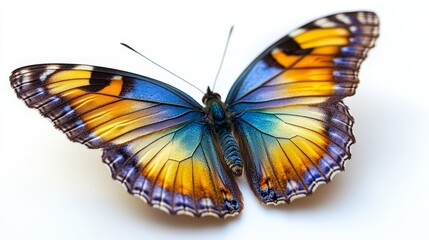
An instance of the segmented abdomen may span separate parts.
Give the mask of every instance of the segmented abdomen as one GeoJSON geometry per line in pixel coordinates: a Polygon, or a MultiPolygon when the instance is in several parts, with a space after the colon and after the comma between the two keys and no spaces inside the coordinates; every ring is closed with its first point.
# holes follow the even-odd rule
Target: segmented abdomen
{"type": "Polygon", "coordinates": [[[243,166],[240,154],[239,148],[236,141],[229,130],[225,128],[221,128],[218,133],[219,138],[222,151],[225,158],[227,164],[229,168],[233,171],[234,175],[239,176],[242,174],[242,168],[243,166]]]}

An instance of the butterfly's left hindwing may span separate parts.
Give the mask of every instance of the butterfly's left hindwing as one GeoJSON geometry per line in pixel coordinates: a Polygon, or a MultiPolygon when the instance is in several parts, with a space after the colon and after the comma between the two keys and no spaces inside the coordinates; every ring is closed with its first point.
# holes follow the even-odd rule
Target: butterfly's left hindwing
{"type": "Polygon", "coordinates": [[[173,213],[189,214],[193,216],[212,215],[222,217],[238,214],[242,207],[241,194],[232,176],[225,170],[217,144],[213,137],[213,133],[203,118],[204,112],[201,106],[190,97],[174,87],[146,77],[113,69],[83,65],[47,64],[30,66],[15,70],[11,76],[11,84],[17,94],[29,107],[38,109],[42,115],[51,119],[57,128],[63,131],[70,140],[84,144],[91,148],[104,148],[103,161],[111,167],[113,178],[124,183],[130,193],[139,196],[151,205],[173,213]]]}
{"type": "Polygon", "coordinates": [[[104,150],[103,161],[111,168],[114,178],[122,182],[131,194],[138,196],[151,205],[171,213],[186,214],[194,216],[212,215],[222,217],[238,214],[242,207],[241,194],[231,174],[225,171],[210,130],[201,122],[191,122],[186,124],[182,124],[167,130],[158,131],[136,139],[124,145],[104,150]]]}

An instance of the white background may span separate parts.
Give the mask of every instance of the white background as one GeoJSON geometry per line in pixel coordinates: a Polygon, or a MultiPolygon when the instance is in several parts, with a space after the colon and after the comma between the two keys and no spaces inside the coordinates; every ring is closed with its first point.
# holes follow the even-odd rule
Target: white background
{"type": "Polygon", "coordinates": [[[422,5],[423,1],[382,1],[267,1],[214,1],[210,4],[180,0],[171,2],[159,1],[118,1],[114,4],[105,1],[93,2],[85,0],[64,1],[44,0],[33,1],[1,0],[0,5],[0,213],[0,239],[245,239],[388,239],[409,239],[424,238],[429,219],[428,142],[429,96],[428,8],[422,5]],[[352,147],[353,157],[347,166],[347,171],[336,176],[332,183],[320,187],[313,196],[295,201],[290,205],[267,207],[259,204],[243,178],[238,180],[245,199],[245,208],[240,216],[226,220],[211,218],[195,219],[185,216],[173,216],[149,207],[137,198],[130,196],[120,184],[111,179],[109,170],[100,162],[101,152],[71,142],[46,119],[17,99],[9,84],[8,76],[13,69],[29,64],[53,62],[84,63],[126,70],[156,78],[180,87],[200,101],[201,94],[120,45],[119,42],[126,42],[164,66],[203,89],[212,84],[230,25],[236,25],[227,56],[216,90],[225,96],[232,83],[245,67],[263,50],[275,41],[292,30],[316,18],[337,12],[362,9],[377,11],[381,20],[381,37],[362,66],[360,77],[361,81],[356,96],[346,100],[356,121],[354,131],[358,142],[352,147]]]}

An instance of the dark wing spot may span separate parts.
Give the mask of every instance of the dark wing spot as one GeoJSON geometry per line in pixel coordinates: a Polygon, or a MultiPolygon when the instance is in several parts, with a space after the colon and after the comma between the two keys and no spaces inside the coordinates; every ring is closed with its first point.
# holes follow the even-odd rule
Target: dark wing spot
{"type": "Polygon", "coordinates": [[[311,49],[302,49],[300,46],[293,38],[287,37],[278,47],[284,51],[287,55],[305,55],[311,52],[313,50],[311,49]]]}
{"type": "Polygon", "coordinates": [[[91,77],[89,81],[89,85],[81,87],[79,88],[81,89],[88,92],[97,92],[101,90],[110,85],[112,77],[112,75],[95,71],[91,73],[91,77]]]}
{"type": "Polygon", "coordinates": [[[265,203],[272,202],[276,203],[279,198],[278,194],[276,193],[272,187],[270,187],[263,189],[259,189],[258,192],[262,198],[262,199],[265,203]]]}
{"type": "Polygon", "coordinates": [[[236,199],[228,198],[224,198],[224,200],[222,204],[222,209],[227,210],[229,212],[234,212],[239,210],[240,208],[239,203],[236,199]]]}
{"type": "Polygon", "coordinates": [[[278,69],[283,69],[284,67],[280,64],[273,58],[271,54],[267,54],[269,55],[265,56],[264,60],[267,65],[267,66],[272,67],[274,67],[278,69]]]}

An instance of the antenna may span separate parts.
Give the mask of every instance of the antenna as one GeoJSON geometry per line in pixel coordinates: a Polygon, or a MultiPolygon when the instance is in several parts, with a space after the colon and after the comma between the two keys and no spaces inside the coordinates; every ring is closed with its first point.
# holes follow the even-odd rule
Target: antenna
{"type": "Polygon", "coordinates": [[[203,91],[194,85],[176,74],[169,70],[163,67],[152,60],[134,49],[128,45],[124,43],[121,43],[121,45],[122,45],[133,51],[141,56],[155,65],[166,71],[172,75],[185,82],[196,89],[203,94],[206,94],[203,91]]]}
{"type": "Polygon", "coordinates": [[[213,88],[213,92],[214,91],[216,83],[222,67],[224,61],[225,55],[226,55],[229,44],[230,39],[234,28],[234,25],[232,25],[229,32],[226,43],[224,49],[224,50],[220,64],[220,65],[217,72],[213,85],[212,90],[213,88]]]}

